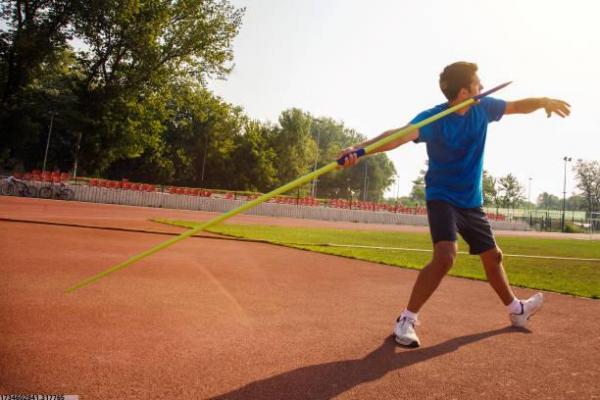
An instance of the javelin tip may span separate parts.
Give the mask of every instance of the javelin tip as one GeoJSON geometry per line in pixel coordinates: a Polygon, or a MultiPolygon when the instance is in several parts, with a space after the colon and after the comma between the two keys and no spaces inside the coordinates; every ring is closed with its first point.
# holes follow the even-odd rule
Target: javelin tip
{"type": "Polygon", "coordinates": [[[508,81],[493,88],[478,95],[473,97],[474,100],[478,100],[504,88],[512,83],[512,81],[508,81]]]}

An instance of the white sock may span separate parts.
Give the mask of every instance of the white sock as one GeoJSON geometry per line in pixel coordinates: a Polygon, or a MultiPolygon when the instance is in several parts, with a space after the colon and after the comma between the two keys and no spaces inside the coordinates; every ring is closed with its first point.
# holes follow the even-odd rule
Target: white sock
{"type": "Polygon", "coordinates": [[[401,313],[401,317],[406,317],[415,321],[419,320],[418,319],[418,313],[414,313],[406,309],[401,313]]]}
{"type": "Polygon", "coordinates": [[[519,299],[515,298],[514,298],[512,302],[508,305],[507,304],[506,308],[509,314],[521,314],[522,310],[522,305],[519,299]]]}

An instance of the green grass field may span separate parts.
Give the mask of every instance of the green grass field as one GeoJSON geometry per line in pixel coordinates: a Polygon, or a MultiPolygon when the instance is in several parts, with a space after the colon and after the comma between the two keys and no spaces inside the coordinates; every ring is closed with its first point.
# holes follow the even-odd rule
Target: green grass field
{"type": "MultiPolygon", "coordinates": [[[[600,299],[600,242],[596,241],[568,239],[563,240],[516,237],[498,237],[497,240],[505,255],[504,264],[512,285],[592,298],[600,299]],[[520,255],[598,259],[598,261],[586,261],[527,258],[510,255],[520,255]]],[[[234,237],[267,241],[275,244],[406,268],[420,269],[430,260],[431,252],[325,246],[319,244],[332,244],[405,248],[431,250],[430,234],[419,233],[364,231],[307,228],[294,228],[270,226],[242,225],[232,225],[226,224],[212,228],[208,231],[234,237]]],[[[450,275],[481,280],[485,280],[485,274],[477,256],[459,254],[450,275]]],[[[170,223],[187,227],[197,227],[198,223],[182,221],[169,221],[170,223]]],[[[459,251],[468,251],[468,245],[461,240],[459,244],[459,251]]]]}

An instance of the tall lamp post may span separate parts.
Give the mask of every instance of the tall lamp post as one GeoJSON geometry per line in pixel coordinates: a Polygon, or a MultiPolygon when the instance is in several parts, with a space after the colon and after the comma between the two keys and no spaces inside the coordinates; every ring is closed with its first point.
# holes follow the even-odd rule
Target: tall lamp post
{"type": "Polygon", "coordinates": [[[206,160],[208,149],[208,133],[206,133],[205,140],[204,152],[203,157],[201,173],[201,180],[202,184],[204,184],[204,180],[205,170],[206,160]]]}
{"type": "Polygon", "coordinates": [[[396,174],[396,195],[395,210],[396,214],[398,212],[399,200],[399,193],[400,187],[399,176],[400,175],[396,174]]]}
{"type": "Polygon", "coordinates": [[[565,228],[565,222],[566,200],[566,175],[567,163],[572,161],[571,157],[564,156],[566,157],[563,157],[564,165],[564,170],[563,191],[563,205],[562,209],[561,226],[561,231],[564,232],[565,228]]]}
{"type": "Polygon", "coordinates": [[[528,199],[529,207],[531,204],[531,186],[532,178],[530,177],[527,179],[529,180],[528,193],[528,199]]]}
{"type": "Polygon", "coordinates": [[[367,202],[368,186],[369,181],[368,174],[368,163],[365,159],[364,164],[365,168],[364,169],[364,174],[363,193],[363,201],[367,202]]]}
{"type": "Polygon", "coordinates": [[[48,135],[45,152],[42,169],[43,174],[44,173],[46,169],[46,165],[49,147],[51,136],[54,118],[56,114],[57,113],[52,112],[51,114],[51,118],[50,122],[48,135]]]}
{"type": "MultiPolygon", "coordinates": [[[[320,130],[318,130],[317,133],[317,142],[316,140],[317,150],[314,164],[314,168],[313,171],[317,170],[319,156],[320,136],[320,130]]],[[[315,178],[312,182],[312,191],[311,196],[314,198],[318,197],[317,196],[317,190],[318,178],[315,178]]]]}
{"type": "Polygon", "coordinates": [[[206,114],[206,119],[199,122],[206,124],[205,141],[204,151],[202,163],[201,176],[201,180],[203,186],[204,184],[205,169],[208,150],[208,145],[209,137],[211,130],[214,127],[210,125],[211,119],[211,112],[209,109],[206,114]]]}

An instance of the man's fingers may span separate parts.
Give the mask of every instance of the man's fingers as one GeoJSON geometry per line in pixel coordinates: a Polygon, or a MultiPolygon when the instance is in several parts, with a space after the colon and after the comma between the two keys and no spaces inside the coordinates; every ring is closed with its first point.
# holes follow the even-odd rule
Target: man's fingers
{"type": "Polygon", "coordinates": [[[558,115],[563,118],[570,115],[570,104],[564,101],[560,100],[551,99],[549,103],[546,108],[547,117],[550,117],[554,113],[558,115]]]}
{"type": "Polygon", "coordinates": [[[567,103],[563,101],[559,100],[558,102],[557,100],[557,113],[563,117],[568,116],[570,113],[570,105],[567,103]]]}
{"type": "Polygon", "coordinates": [[[357,162],[357,158],[356,153],[355,153],[351,151],[346,153],[342,152],[338,157],[338,159],[343,158],[343,164],[337,168],[348,168],[354,166],[357,162]]]}
{"type": "Polygon", "coordinates": [[[566,116],[570,115],[570,109],[566,106],[561,106],[560,109],[561,112],[566,116]]]}
{"type": "Polygon", "coordinates": [[[345,166],[348,167],[354,166],[356,162],[356,155],[355,153],[351,153],[349,154],[348,154],[345,160],[345,166]]]}
{"type": "Polygon", "coordinates": [[[563,108],[570,108],[571,106],[570,104],[564,101],[560,100],[553,100],[557,103],[563,108]]]}

